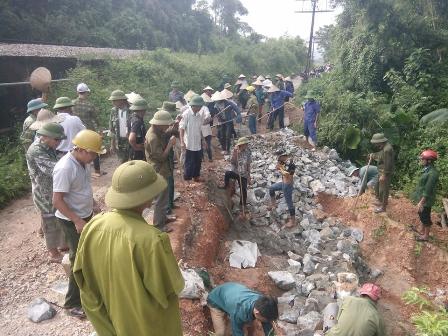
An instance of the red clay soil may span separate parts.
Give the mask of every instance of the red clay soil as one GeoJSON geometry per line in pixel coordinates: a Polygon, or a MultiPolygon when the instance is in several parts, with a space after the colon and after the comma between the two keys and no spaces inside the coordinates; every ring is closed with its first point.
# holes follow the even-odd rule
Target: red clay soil
{"type": "Polygon", "coordinates": [[[407,227],[411,224],[418,227],[419,221],[415,206],[408,200],[404,198],[395,198],[391,200],[386,214],[378,215],[374,214],[372,205],[373,197],[367,194],[361,196],[354,212],[351,211],[355,203],[354,199],[342,199],[321,193],[319,200],[328,215],[339,218],[348,225],[361,228],[364,232],[364,239],[361,245],[362,256],[370,266],[380,268],[384,274],[377,281],[383,289],[383,297],[381,301],[381,308],[391,330],[392,336],[405,335],[403,329],[409,329],[409,318],[414,312],[412,308],[405,305],[401,299],[404,292],[413,286],[426,286],[433,290],[437,288],[448,288],[448,279],[446,275],[448,271],[448,255],[445,245],[448,236],[437,225],[433,225],[431,234],[435,237],[435,243],[419,243],[415,241],[414,233],[407,227]]]}

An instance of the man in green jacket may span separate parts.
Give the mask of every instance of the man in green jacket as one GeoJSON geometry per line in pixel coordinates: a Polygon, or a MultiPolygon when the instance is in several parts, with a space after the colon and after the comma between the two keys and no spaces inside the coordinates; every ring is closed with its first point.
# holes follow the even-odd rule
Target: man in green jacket
{"type": "Polygon", "coordinates": [[[114,90],[108,100],[112,102],[113,106],[110,113],[109,122],[109,133],[111,141],[110,147],[110,151],[112,154],[117,153],[121,163],[125,162],[129,160],[129,148],[128,137],[129,133],[128,126],[131,114],[129,110],[129,106],[126,95],[120,90],[114,90]]]}
{"type": "Polygon", "coordinates": [[[355,297],[349,296],[345,298],[339,311],[337,319],[337,325],[330,329],[326,336],[386,336],[386,331],[384,322],[377,308],[377,301],[379,301],[381,289],[376,285],[369,283],[365,283],[360,290],[360,297],[355,297]]]}
{"type": "Polygon", "coordinates": [[[214,288],[208,295],[207,302],[210,309],[214,330],[216,336],[226,336],[230,334],[226,322],[229,317],[230,319],[232,336],[244,336],[244,328],[250,327],[255,320],[261,322],[265,335],[268,336],[273,328],[271,322],[278,318],[278,314],[277,299],[266,296],[252,290],[241,284],[232,282],[228,282],[214,288]]]}
{"type": "Polygon", "coordinates": [[[378,206],[373,212],[378,213],[385,212],[388,203],[390,184],[392,179],[394,168],[394,151],[392,145],[388,141],[388,140],[383,133],[377,133],[372,136],[371,143],[380,149],[378,152],[371,154],[373,160],[377,161],[377,165],[379,174],[379,178],[375,188],[375,192],[377,200],[376,205],[378,206]]]}
{"type": "Polygon", "coordinates": [[[105,199],[106,204],[112,211],[99,214],[92,219],[82,231],[73,272],[80,289],[82,305],[90,322],[99,336],[182,336],[181,322],[178,296],[184,287],[184,281],[173,252],[168,235],[149,225],[142,216],[144,210],[151,207],[152,201],[166,188],[167,184],[161,175],[157,174],[150,164],[140,159],[121,164],[113,174],[112,185],[107,191],[105,199]]]}
{"type": "Polygon", "coordinates": [[[421,163],[424,168],[419,180],[414,196],[414,200],[418,203],[418,212],[422,225],[420,235],[415,239],[418,241],[428,241],[430,229],[432,224],[431,217],[431,209],[435,202],[437,186],[439,178],[439,173],[434,166],[434,162],[438,159],[438,153],[430,149],[427,149],[420,154],[421,163]]]}
{"type": "Polygon", "coordinates": [[[25,120],[23,124],[22,132],[20,138],[25,151],[26,152],[31,144],[33,143],[34,139],[36,133],[35,130],[30,129],[30,126],[36,121],[38,112],[43,108],[48,106],[41,98],[37,98],[29,101],[27,105],[27,110],[28,116],[25,120]]]}

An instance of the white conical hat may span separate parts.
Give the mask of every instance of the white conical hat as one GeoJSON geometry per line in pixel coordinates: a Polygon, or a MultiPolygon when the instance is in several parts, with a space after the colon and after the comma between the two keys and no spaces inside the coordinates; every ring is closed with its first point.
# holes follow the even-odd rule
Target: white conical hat
{"type": "Polygon", "coordinates": [[[245,78],[247,77],[243,74],[240,74],[238,78],[241,79],[241,78],[245,78]]]}
{"type": "Polygon", "coordinates": [[[127,97],[127,101],[131,104],[133,104],[137,101],[143,99],[143,97],[141,95],[134,92],[133,92],[124,95],[127,97]]]}
{"type": "Polygon", "coordinates": [[[207,87],[203,88],[203,91],[209,90],[213,91],[215,90],[211,87],[209,86],[205,86],[207,87]]]}
{"type": "Polygon", "coordinates": [[[265,80],[265,77],[261,75],[257,77],[257,80],[262,82],[263,81],[265,80]]]}
{"type": "Polygon", "coordinates": [[[233,95],[233,93],[229,90],[225,89],[221,91],[221,95],[222,99],[230,99],[233,95]]]}
{"type": "Polygon", "coordinates": [[[212,102],[213,101],[217,101],[225,99],[224,98],[223,99],[220,91],[216,91],[211,97],[212,102]]]}
{"type": "Polygon", "coordinates": [[[262,86],[263,84],[261,80],[257,79],[256,81],[251,84],[253,85],[257,85],[262,86]]]}
{"type": "Polygon", "coordinates": [[[187,102],[190,101],[193,96],[197,95],[193,90],[189,90],[184,96],[184,98],[187,102]]]}
{"type": "Polygon", "coordinates": [[[276,92],[281,90],[276,86],[277,85],[272,84],[267,92],[270,93],[276,92]]]}

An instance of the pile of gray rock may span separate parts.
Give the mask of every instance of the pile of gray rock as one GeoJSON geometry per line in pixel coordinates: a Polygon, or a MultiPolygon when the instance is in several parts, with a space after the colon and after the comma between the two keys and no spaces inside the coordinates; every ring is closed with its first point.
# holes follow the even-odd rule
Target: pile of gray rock
{"type": "Polygon", "coordinates": [[[280,327],[289,335],[305,336],[310,335],[320,335],[335,323],[335,304],[346,296],[355,294],[359,283],[376,278],[382,273],[378,270],[370,270],[360,255],[359,243],[363,240],[363,230],[356,228],[349,228],[337,219],[326,216],[317,200],[318,193],[322,192],[342,197],[357,195],[358,178],[348,176],[347,171],[352,164],[348,161],[342,161],[335,150],[326,148],[322,151],[313,151],[303,148],[299,144],[303,139],[287,129],[279,132],[256,136],[251,142],[253,159],[252,166],[252,186],[248,193],[248,208],[252,214],[250,225],[241,225],[236,229],[244,232],[244,238],[258,243],[262,254],[287,254],[288,258],[284,264],[279,263],[268,275],[279,288],[286,291],[279,299],[280,327]],[[298,226],[289,230],[281,228],[288,215],[287,207],[283,198],[279,195],[276,209],[268,212],[267,207],[269,199],[268,188],[270,184],[282,180],[276,169],[277,158],[274,152],[284,150],[290,153],[297,167],[294,185],[294,201],[298,226]]]}

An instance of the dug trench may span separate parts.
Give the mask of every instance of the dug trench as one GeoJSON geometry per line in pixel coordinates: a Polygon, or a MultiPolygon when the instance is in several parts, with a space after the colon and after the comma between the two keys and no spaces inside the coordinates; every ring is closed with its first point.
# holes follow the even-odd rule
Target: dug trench
{"type": "MultiPolygon", "coordinates": [[[[445,280],[447,255],[443,248],[442,231],[435,229],[438,245],[430,244],[421,247],[421,255],[416,257],[414,235],[405,228],[408,223],[417,224],[418,220],[412,204],[404,198],[392,198],[388,215],[374,215],[370,204],[373,200],[372,195],[366,194],[360,198],[357,208],[353,210],[354,198],[349,196],[356,181],[340,174],[345,163],[331,152],[317,153],[309,151],[298,136],[279,133],[255,136],[252,141],[255,145],[255,166],[261,161],[267,166],[271,164],[263,155],[269,155],[280,145],[295,150],[296,160],[305,162],[303,170],[297,178],[304,185],[297,185],[295,203],[298,207],[298,229],[286,230],[281,227],[286,218],[280,214],[283,208],[279,198],[279,214],[266,213],[265,204],[267,195],[259,195],[264,183],[252,185],[248,198],[252,218],[247,221],[237,220],[236,212],[230,211],[224,191],[217,186],[223,183],[224,172],[229,163],[218,155],[212,163],[205,163],[203,171],[206,184],[187,184],[180,182],[180,208],[175,211],[182,220],[175,224],[175,230],[170,235],[176,256],[188,267],[206,269],[214,285],[230,281],[240,282],[260,292],[278,297],[280,318],[276,330],[278,335],[313,335],[315,330],[322,329],[322,311],[326,304],[356,290],[356,285],[369,281],[381,284],[384,294],[379,304],[379,311],[384,316],[390,336],[408,335],[414,333],[409,319],[415,311],[404,304],[401,298],[404,292],[412,286],[426,285],[433,290],[446,288],[447,284],[445,280]],[[238,269],[229,266],[230,245],[233,240],[245,240],[257,243],[261,254],[255,268],[238,269]],[[321,176],[323,186],[312,184],[308,176],[306,165],[314,162],[342,168],[334,171],[336,181],[345,181],[344,192],[337,188],[338,182],[331,184],[331,177],[310,173],[312,177],[321,176]],[[266,154],[263,143],[268,145],[272,151],[266,154]],[[288,282],[288,275],[292,275],[292,281],[288,282]],[[306,183],[315,189],[305,188],[306,183]],[[356,277],[354,282],[350,274],[356,277]]],[[[208,310],[197,300],[181,299],[181,306],[184,335],[205,335],[213,329],[208,310]]],[[[253,335],[264,335],[259,325],[253,335]]],[[[233,201],[238,204],[238,194],[233,201]]],[[[262,170],[270,171],[263,165],[262,170]]]]}

